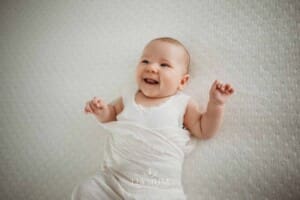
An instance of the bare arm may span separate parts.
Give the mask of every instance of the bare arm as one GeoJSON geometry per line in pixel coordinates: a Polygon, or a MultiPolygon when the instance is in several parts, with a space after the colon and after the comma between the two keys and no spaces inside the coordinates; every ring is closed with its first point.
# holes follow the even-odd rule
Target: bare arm
{"type": "Polygon", "coordinates": [[[212,86],[210,92],[210,99],[208,103],[207,110],[205,113],[200,113],[197,103],[193,100],[190,100],[187,107],[186,112],[184,119],[184,124],[191,133],[191,134],[200,139],[207,139],[212,137],[219,129],[222,123],[224,111],[225,103],[227,99],[234,91],[232,87],[228,84],[224,85],[215,80],[212,86]]]}
{"type": "Polygon", "coordinates": [[[102,123],[113,121],[116,121],[116,118],[119,113],[123,110],[123,105],[122,98],[119,98],[113,102],[109,104],[106,104],[102,99],[94,97],[91,101],[89,101],[86,103],[85,112],[94,114],[98,121],[102,123]]]}
{"type": "Polygon", "coordinates": [[[216,106],[211,102],[208,103],[207,111],[204,113],[200,113],[198,106],[194,100],[190,100],[188,104],[184,120],[184,124],[187,129],[191,132],[191,134],[200,139],[207,139],[212,137],[217,131],[221,125],[223,116],[223,112],[224,110],[223,106],[216,106]]]}
{"type": "Polygon", "coordinates": [[[217,105],[210,101],[208,104],[207,110],[206,113],[204,113],[200,121],[200,127],[202,128],[203,132],[203,138],[206,139],[211,138],[219,129],[221,125],[223,120],[224,110],[224,105],[217,105]]]}

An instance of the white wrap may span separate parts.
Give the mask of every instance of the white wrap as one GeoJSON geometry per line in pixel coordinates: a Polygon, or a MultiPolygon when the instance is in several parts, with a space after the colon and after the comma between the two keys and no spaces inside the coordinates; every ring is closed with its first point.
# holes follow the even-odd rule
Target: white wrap
{"type": "Polygon", "coordinates": [[[124,105],[124,109],[117,117],[117,121],[101,124],[100,125],[109,132],[104,152],[104,160],[100,172],[81,185],[73,192],[73,200],[122,199],[161,199],[170,200],[179,199],[181,200],[186,199],[181,182],[182,168],[185,155],[191,151],[195,145],[197,140],[192,138],[187,130],[183,129],[183,120],[189,96],[179,92],[160,105],[149,107],[144,107],[135,103],[135,95],[136,91],[124,91],[122,98],[124,105]]]}
{"type": "Polygon", "coordinates": [[[152,130],[131,122],[118,121],[100,125],[110,132],[105,148],[104,161],[102,167],[102,171],[82,185],[79,188],[73,195],[75,200],[78,195],[79,199],[93,200],[100,199],[186,199],[181,182],[182,166],[185,154],[192,150],[195,144],[191,139],[188,131],[178,128],[167,128],[159,130],[152,130]],[[173,137],[177,135],[181,135],[181,137],[173,137]]]}

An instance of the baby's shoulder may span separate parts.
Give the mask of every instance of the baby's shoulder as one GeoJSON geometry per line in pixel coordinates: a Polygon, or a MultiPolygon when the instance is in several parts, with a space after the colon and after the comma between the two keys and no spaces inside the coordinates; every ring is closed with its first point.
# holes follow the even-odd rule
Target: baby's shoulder
{"type": "Polygon", "coordinates": [[[190,96],[187,94],[182,92],[178,92],[175,96],[176,97],[172,97],[175,99],[182,105],[186,107],[190,100],[191,100],[191,96],[190,96]]]}
{"type": "Polygon", "coordinates": [[[186,105],[185,114],[186,116],[194,113],[199,113],[200,111],[200,107],[198,103],[194,98],[190,97],[187,102],[186,105]]]}

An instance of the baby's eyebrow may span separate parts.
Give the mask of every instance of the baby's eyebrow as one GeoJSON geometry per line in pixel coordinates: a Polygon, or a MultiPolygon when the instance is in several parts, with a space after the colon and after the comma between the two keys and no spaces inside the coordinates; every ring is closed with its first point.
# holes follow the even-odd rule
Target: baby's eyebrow
{"type": "MultiPolygon", "coordinates": [[[[160,58],[159,61],[162,62],[166,62],[171,64],[173,63],[169,60],[164,58],[160,58]]],[[[152,57],[146,54],[141,56],[141,60],[145,59],[149,59],[152,57]]]]}
{"type": "Polygon", "coordinates": [[[151,57],[147,54],[144,54],[140,57],[145,58],[151,57]]]}
{"type": "Polygon", "coordinates": [[[161,59],[162,62],[166,62],[171,63],[169,60],[165,59],[161,59]]]}
{"type": "Polygon", "coordinates": [[[165,59],[164,58],[159,61],[164,62],[165,62],[169,64],[169,65],[173,65],[173,62],[171,60],[165,59]]]}

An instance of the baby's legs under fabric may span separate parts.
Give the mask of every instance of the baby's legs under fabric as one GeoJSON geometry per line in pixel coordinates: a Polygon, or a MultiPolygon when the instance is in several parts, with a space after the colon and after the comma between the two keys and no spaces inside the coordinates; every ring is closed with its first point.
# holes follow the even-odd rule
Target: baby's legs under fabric
{"type": "Polygon", "coordinates": [[[99,173],[78,185],[74,190],[72,194],[72,200],[97,200],[101,199],[110,200],[119,200],[123,199],[120,194],[120,192],[116,190],[118,186],[116,182],[111,175],[102,172],[101,170],[99,173]]]}
{"type": "Polygon", "coordinates": [[[76,186],[72,194],[72,200],[119,200],[145,200],[143,199],[152,200],[162,199],[169,200],[187,200],[181,188],[162,189],[159,187],[148,187],[136,184],[130,183],[124,179],[115,176],[109,171],[105,170],[101,170],[94,176],[76,186]]]}

